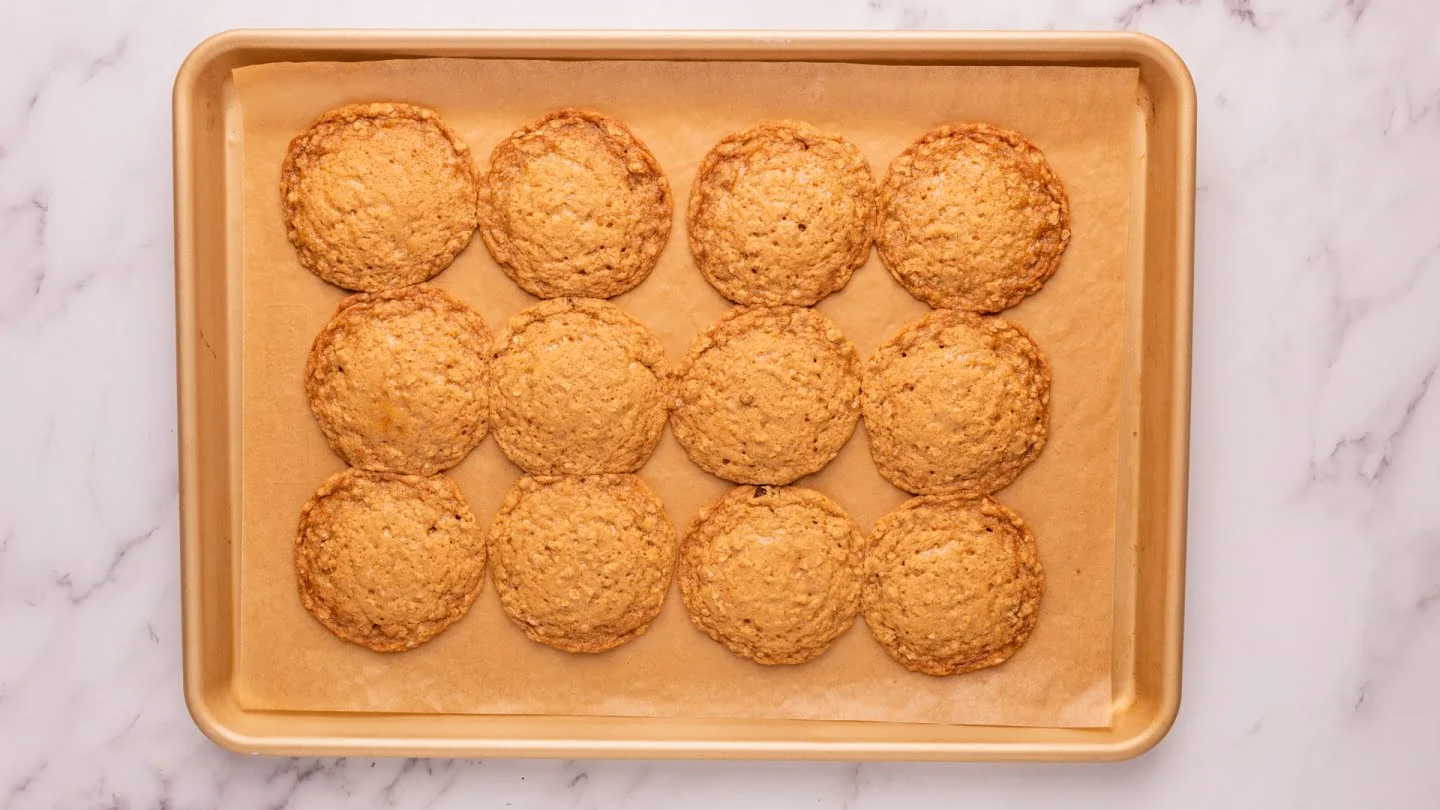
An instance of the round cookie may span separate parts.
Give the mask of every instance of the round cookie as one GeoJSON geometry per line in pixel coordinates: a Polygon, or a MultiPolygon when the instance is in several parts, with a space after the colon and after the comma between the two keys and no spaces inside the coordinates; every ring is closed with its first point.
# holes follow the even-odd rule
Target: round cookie
{"type": "Polygon", "coordinates": [[[682,544],[678,577],[682,596],[694,625],[736,654],[763,664],[799,664],[819,656],[852,625],[859,608],[864,541],[857,524],[833,501],[817,491],[796,487],[744,486],[733,490],[700,510],[682,544]]]}
{"type": "Polygon", "coordinates": [[[401,103],[352,104],[325,113],[291,142],[281,171],[281,200],[287,231],[302,264],[325,281],[350,290],[373,291],[415,284],[437,275],[468,243],[476,227],[477,174],[467,146],[432,110],[401,103]]]}
{"type": "Polygon", "coordinates": [[[345,298],[313,343],[304,374],[309,405],[333,450],[351,465],[367,469],[429,475],[458,464],[484,437],[487,425],[490,332],[480,315],[450,294],[427,284],[394,290],[356,295],[345,298]]]}
{"type": "Polygon", "coordinates": [[[337,637],[382,653],[407,650],[426,642],[466,614],[483,586],[486,552],[484,535],[454,482],[443,476],[392,475],[350,468],[328,479],[302,509],[293,552],[300,598],[305,608],[337,637]]]}
{"type": "Polygon", "coordinates": [[[668,180],[651,152],[620,122],[604,115],[567,109],[549,114],[537,122],[516,131],[494,149],[479,195],[480,234],[496,262],[523,290],[542,298],[569,296],[608,298],[633,289],[651,273],[670,234],[673,205],[668,180]]]}
{"type": "Polygon", "coordinates": [[[875,181],[866,160],[854,143],[801,122],[767,122],[725,137],[705,156],[692,189],[688,211],[688,235],[691,252],[701,273],[722,295],[739,304],[780,305],[811,305],[843,287],[868,258],[877,209],[875,181]]]}
{"type": "Polygon", "coordinates": [[[655,449],[668,415],[668,386],[661,343],[643,324],[616,306],[602,300],[561,298],[535,304],[513,317],[497,343],[491,375],[491,420],[497,442],[511,462],[535,475],[621,473],[638,471],[655,449]]]}
{"type": "Polygon", "coordinates": [[[1032,531],[1016,514],[988,497],[976,500],[930,496],[912,499],[878,521],[867,544],[866,575],[862,595],[862,611],[873,636],[893,659],[912,671],[938,676],[957,674],[1003,664],[1022,646],[1035,626],[1045,581],[1032,531]]]}
{"type": "Polygon", "coordinates": [[[860,412],[860,361],[852,343],[823,315],[813,309],[794,307],[733,308],[697,337],[676,372],[675,401],[671,422],[672,431],[691,459],[704,470],[737,483],[782,485],[817,471],[833,459],[853,432],[860,412]]]}
{"type": "Polygon", "coordinates": [[[879,254],[896,279],[913,295],[932,306],[998,313],[1038,291],[1056,270],[1070,238],[1069,198],[1040,149],[1017,133],[982,124],[938,127],[922,136],[893,161],[880,190],[880,214],[876,240],[879,254]]]}
{"type": "Polygon", "coordinates": [[[947,310],[935,310],[886,340],[865,365],[862,401],[872,458],[881,474],[898,487],[917,494],[986,495],[1005,487],[1040,454],[1048,436],[1051,372],[1045,357],[1023,329],[1001,318],[947,310]]]}
{"type": "Polygon", "coordinates": [[[510,489],[492,525],[490,551],[494,578],[504,612],[530,639],[568,652],[599,653],[616,647],[644,634],[662,606],[672,578],[677,552],[676,533],[657,495],[635,475],[522,478],[510,489]]]}

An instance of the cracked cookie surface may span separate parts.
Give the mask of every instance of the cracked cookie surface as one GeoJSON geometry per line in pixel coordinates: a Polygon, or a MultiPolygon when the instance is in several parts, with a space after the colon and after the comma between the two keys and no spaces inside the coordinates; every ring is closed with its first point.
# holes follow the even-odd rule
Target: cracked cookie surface
{"type": "Polygon", "coordinates": [[[600,653],[642,636],[660,610],[671,583],[677,554],[677,536],[658,496],[637,476],[625,474],[576,477],[522,477],[509,491],[492,525],[490,541],[491,566],[502,606],[513,623],[534,641],[569,652],[600,653]]]}
{"type": "Polygon", "coordinates": [[[510,278],[524,290],[540,298],[571,297],[609,298],[634,288],[651,273],[670,235],[673,205],[668,180],[651,151],[620,121],[601,114],[570,109],[553,112],[537,122],[516,131],[494,148],[479,194],[480,234],[492,256],[510,278]]]}
{"type": "Polygon", "coordinates": [[[882,475],[898,487],[916,494],[986,495],[1005,487],[1038,457],[1048,437],[1051,370],[1043,354],[1022,328],[1004,319],[950,310],[935,310],[887,339],[865,364],[862,402],[872,458],[882,475]]]}
{"type": "Polygon", "coordinates": [[[704,158],[692,189],[687,218],[689,247],[700,271],[715,289],[735,303],[767,305],[811,305],[843,287],[869,256],[877,208],[875,182],[866,159],[852,142],[802,122],[765,122],[722,139],[704,158]]]}
{"type": "Polygon", "coordinates": [[[1018,133],[983,124],[940,126],[922,136],[893,161],[880,188],[880,214],[876,240],[878,251],[890,272],[911,294],[934,307],[954,308],[986,313],[1010,308],[1040,289],[1058,267],[1070,238],[1070,208],[1066,191],[1040,149],[1018,133]]]}
{"type": "Polygon", "coordinates": [[[668,379],[661,342],[634,317],[604,300],[564,298],[541,302],[514,315],[496,343],[492,372],[490,401],[494,436],[508,458],[527,472],[535,475],[621,473],[637,471],[653,453],[669,414],[668,379]]]}
{"type": "Polygon", "coordinates": [[[1018,515],[988,497],[974,500],[929,496],[912,499],[878,521],[868,541],[862,613],[873,635],[890,656],[909,670],[937,676],[958,674],[1003,664],[1024,644],[1035,627],[1045,582],[1032,531],[1018,515]]]}
{"type": "Polygon", "coordinates": [[[306,363],[305,384],[310,408],[333,450],[353,466],[376,470],[430,475],[458,464],[483,438],[487,431],[491,334],[482,317],[462,301],[437,287],[425,284],[393,290],[355,295],[345,299],[314,341],[306,363]]]}
{"type": "Polygon", "coordinates": [[[294,558],[301,604],[337,637],[382,653],[407,650],[430,640],[467,613],[483,586],[486,555],[484,532],[470,512],[456,483],[443,476],[394,475],[351,468],[328,479],[302,509],[294,547],[294,558]]]}
{"type": "Polygon", "coordinates": [[[673,433],[694,463],[709,472],[737,483],[783,485],[822,468],[833,459],[854,431],[860,412],[860,360],[853,345],[828,318],[813,309],[797,307],[754,307],[731,309],[697,337],[677,369],[671,425],[673,433]]]}
{"type": "Polygon", "coordinates": [[[852,625],[859,607],[864,541],[858,526],[833,500],[816,491],[798,487],[743,486],[735,489],[700,510],[682,543],[678,578],[682,597],[694,625],[734,653],[762,664],[799,664],[819,656],[852,625]]]}
{"type": "Polygon", "coordinates": [[[288,234],[302,265],[326,281],[349,290],[374,291],[395,288],[428,280],[447,267],[468,243],[476,227],[477,174],[467,145],[432,110],[403,103],[354,104],[328,111],[292,140],[281,171],[281,201],[288,234]]]}

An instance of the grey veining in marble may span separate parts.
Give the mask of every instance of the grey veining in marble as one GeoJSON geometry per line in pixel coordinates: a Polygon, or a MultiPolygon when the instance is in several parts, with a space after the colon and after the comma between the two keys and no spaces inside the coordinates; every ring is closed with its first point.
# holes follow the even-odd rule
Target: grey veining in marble
{"type": "Polygon", "coordinates": [[[599,807],[900,807],[1440,807],[1440,181],[1440,5],[1430,0],[1044,0],[1032,3],[865,0],[675,4],[664,2],[330,2],[130,0],[0,5],[0,810],[57,808],[599,807]],[[169,110],[172,76],[187,51],[211,32],[242,26],[785,28],[1129,28],[1162,36],[1188,61],[1200,92],[1200,131],[1191,511],[1184,707],[1170,738],[1135,762],[1104,766],[304,760],[244,758],[217,749],[192,726],[180,698],[169,110]]]}

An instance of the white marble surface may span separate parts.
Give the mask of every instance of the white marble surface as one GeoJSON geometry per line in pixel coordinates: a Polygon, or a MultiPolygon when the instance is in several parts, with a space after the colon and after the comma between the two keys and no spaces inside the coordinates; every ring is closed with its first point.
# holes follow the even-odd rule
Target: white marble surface
{"type": "Polygon", "coordinates": [[[1440,807],[1440,384],[1440,41],[1440,5],[1432,0],[1052,0],[1023,4],[929,0],[733,0],[685,9],[664,0],[524,3],[262,0],[6,3],[0,4],[0,810],[71,808],[474,807],[735,806],[1290,807],[1440,807]],[[171,78],[187,51],[209,33],[240,26],[879,28],[1135,28],[1166,38],[1190,64],[1200,93],[1200,137],[1192,485],[1184,706],[1170,738],[1141,760],[1102,766],[299,760],[236,757],[212,745],[192,726],[180,698],[169,112],[171,78]]]}

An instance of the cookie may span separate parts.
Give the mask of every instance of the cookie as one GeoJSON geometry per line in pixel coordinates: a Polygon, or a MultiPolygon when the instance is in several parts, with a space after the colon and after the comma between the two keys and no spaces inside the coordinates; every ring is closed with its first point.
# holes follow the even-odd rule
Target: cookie
{"type": "Polygon", "coordinates": [[[428,284],[388,291],[355,295],[344,299],[312,345],[305,372],[306,391],[311,410],[334,451],[353,466],[367,469],[428,475],[458,464],[484,437],[487,427],[490,332],[480,315],[458,299],[428,284]]]}
{"type": "Polygon", "coordinates": [[[496,439],[507,458],[527,472],[536,475],[620,473],[636,471],[646,462],[658,442],[668,415],[668,386],[661,343],[643,324],[614,305],[601,300],[564,298],[546,301],[523,310],[510,321],[496,345],[491,380],[491,419],[496,439]]]}
{"type": "Polygon", "coordinates": [[[823,315],[812,309],[793,307],[755,307],[730,310],[694,340],[688,355],[677,368],[671,429],[691,460],[708,472],[736,483],[784,485],[824,467],[852,435],[860,412],[860,362],[853,344],[823,315]]]}
{"type": "Polygon", "coordinates": [[[430,279],[450,264],[469,241],[476,227],[477,175],[468,147],[432,110],[401,103],[352,104],[325,113],[291,142],[281,172],[282,210],[289,237],[303,266],[324,280],[349,290],[374,291],[409,285],[430,279]]]}
{"type": "Polygon", "coordinates": [[[861,610],[873,635],[890,656],[909,670],[937,676],[957,674],[995,666],[1006,661],[1024,644],[1035,626],[1045,581],[1032,531],[1016,514],[988,497],[976,500],[931,496],[912,499],[878,521],[868,541],[861,610]]]}
{"type": "Polygon", "coordinates": [[[859,608],[864,540],[857,525],[833,500],[813,490],[796,487],[745,486],[733,490],[700,510],[682,543],[678,578],[682,597],[695,626],[736,654],[763,664],[799,664],[819,656],[852,625],[859,608]]]}
{"type": "Polygon", "coordinates": [[[563,109],[513,133],[494,149],[479,195],[480,233],[489,251],[507,275],[524,290],[543,299],[566,296],[608,298],[633,289],[649,275],[669,237],[673,204],[668,181],[652,153],[621,122],[601,114],[563,109]]]}
{"type": "Polygon", "coordinates": [[[1040,454],[1048,437],[1051,372],[1045,357],[1022,328],[1001,318],[937,309],[889,338],[866,362],[862,402],[872,458],[880,473],[896,486],[916,494],[986,495],[1005,487],[1040,454]]]}
{"type": "Polygon", "coordinates": [[[509,491],[492,525],[490,547],[494,579],[504,612],[530,639],[568,652],[599,653],[616,647],[644,634],[662,606],[672,578],[677,552],[676,533],[657,495],[634,474],[575,477],[522,477],[509,491]]]}
{"type": "Polygon", "coordinates": [[[877,209],[875,181],[866,160],[854,143],[800,122],[767,122],[725,137],[705,156],[692,189],[688,211],[688,242],[697,267],[716,290],[736,303],[767,305],[811,305],[843,287],[868,258],[877,209]]]}
{"type": "Polygon", "coordinates": [[[880,208],[877,249],[892,274],[911,294],[934,307],[955,308],[987,313],[1007,309],[1039,290],[1057,269],[1071,236],[1068,195],[1039,148],[1019,134],[981,123],[939,127],[922,136],[893,161],[879,192],[880,208]]]}
{"type": "Polygon", "coordinates": [[[398,475],[351,469],[330,477],[303,508],[293,551],[301,602],[310,613],[337,637],[381,653],[408,650],[429,640],[466,614],[481,590],[486,559],[485,534],[469,510],[457,485],[446,477],[398,475]]]}

